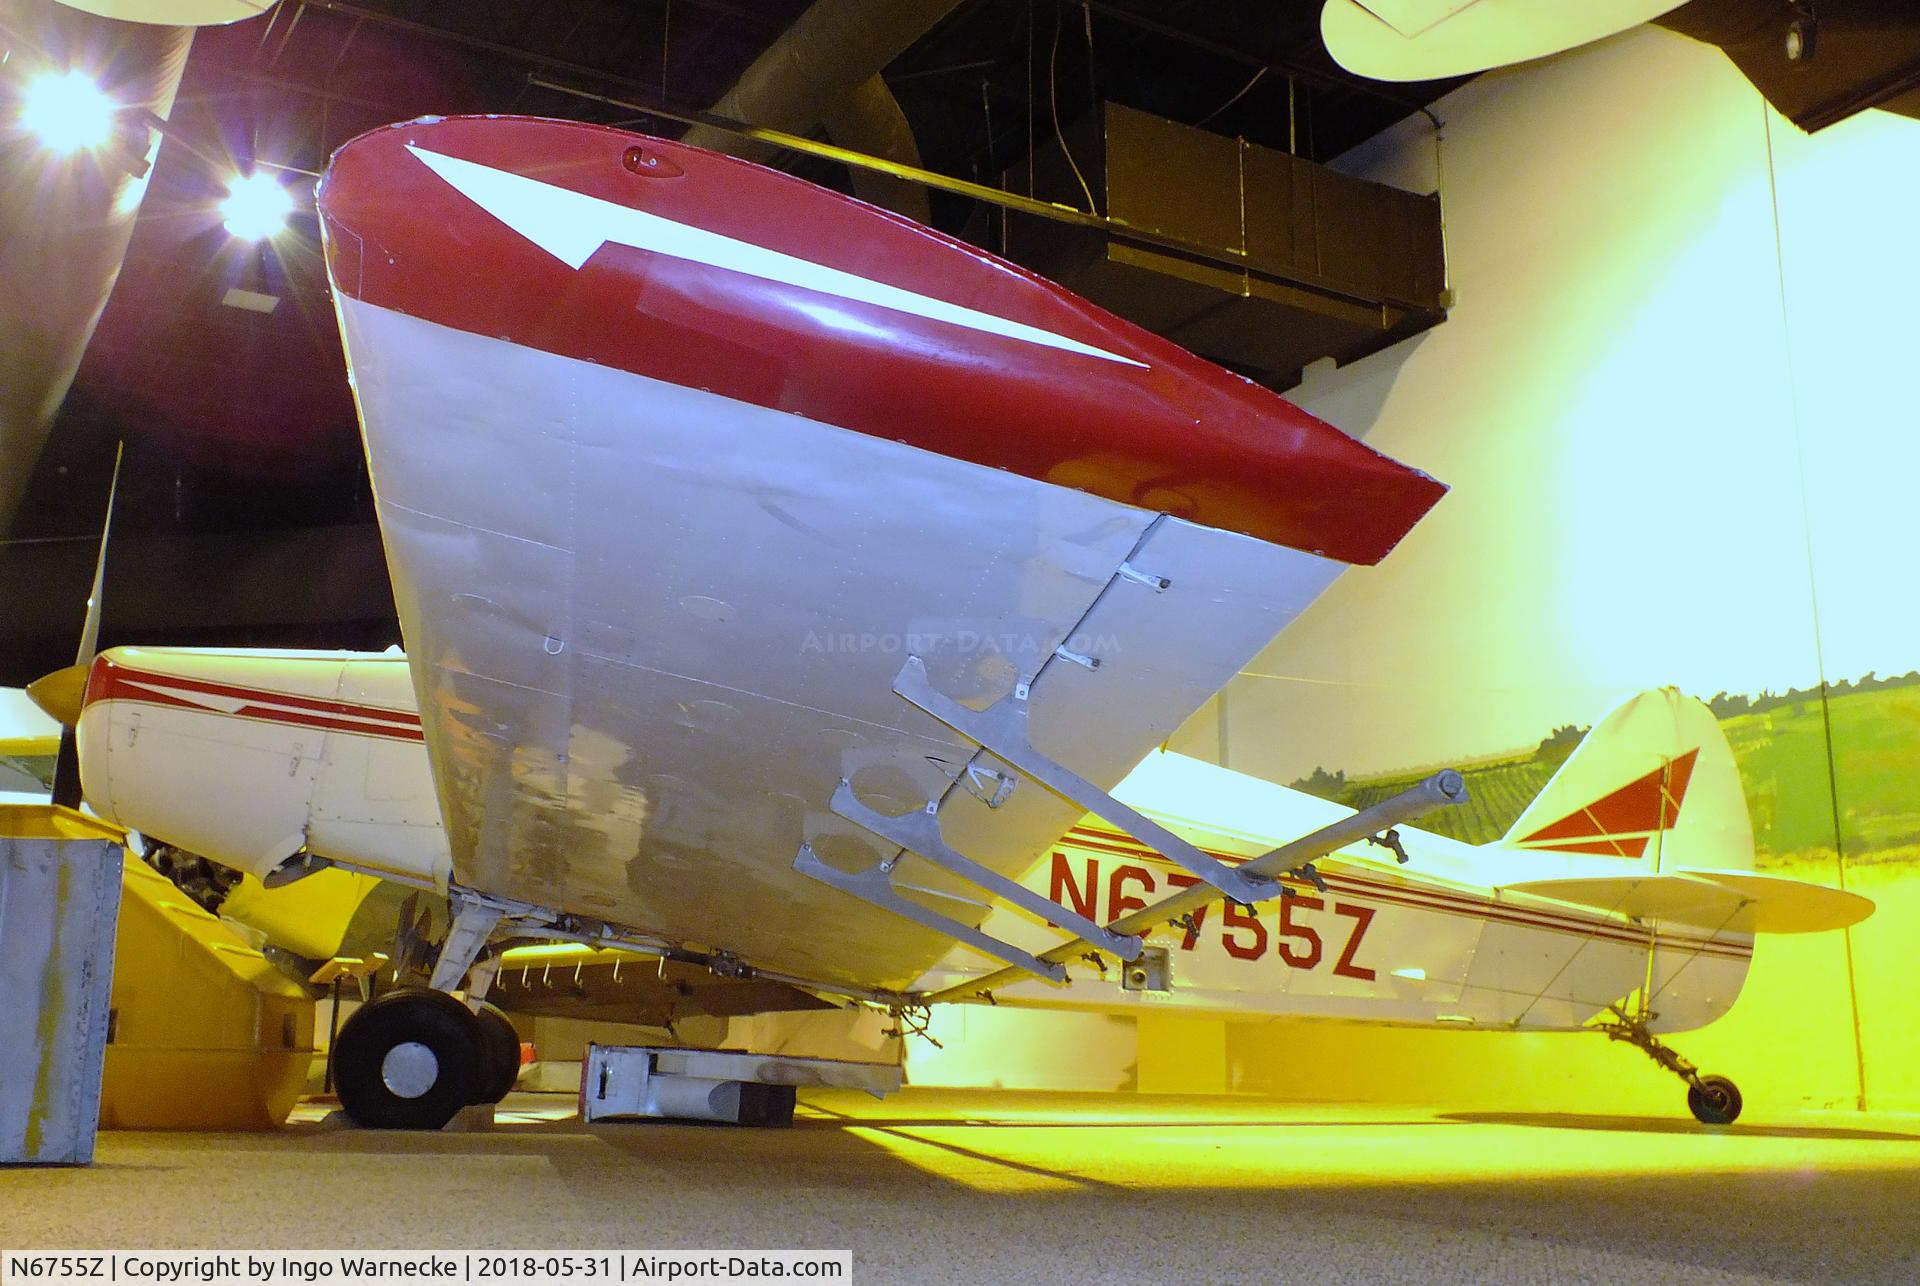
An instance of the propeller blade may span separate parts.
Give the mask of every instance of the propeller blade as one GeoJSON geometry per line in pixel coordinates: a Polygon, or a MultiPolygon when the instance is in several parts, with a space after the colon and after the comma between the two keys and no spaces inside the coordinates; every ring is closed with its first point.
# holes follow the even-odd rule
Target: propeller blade
{"type": "Polygon", "coordinates": [[[84,801],[77,745],[77,735],[73,725],[62,728],[50,794],[52,803],[59,807],[78,810],[84,801]]]}
{"type": "Polygon", "coordinates": [[[35,681],[27,690],[31,700],[63,725],[51,792],[52,802],[60,807],[79,808],[84,799],[77,743],[76,726],[84,700],[87,679],[97,648],[103,602],[104,575],[111,524],[124,448],[124,443],[117,446],[99,547],[75,664],[35,681]]]}
{"type": "Polygon", "coordinates": [[[124,447],[123,443],[117,446],[94,575],[87,603],[85,618],[75,665],[89,668],[96,652],[103,601],[104,577],[109,537],[124,447]]]}

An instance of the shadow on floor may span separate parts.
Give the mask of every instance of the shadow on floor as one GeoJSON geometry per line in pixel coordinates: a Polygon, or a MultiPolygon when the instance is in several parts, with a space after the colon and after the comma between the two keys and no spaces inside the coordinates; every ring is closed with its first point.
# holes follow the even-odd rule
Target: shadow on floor
{"type": "Polygon", "coordinates": [[[1458,1112],[1441,1114],[1437,1119],[1467,1125],[1515,1125],[1542,1128],[1627,1133],[1692,1135],[1705,1134],[1778,1138],[1920,1142],[1920,1135],[1889,1131],[1844,1127],[1741,1124],[1710,1126],[1677,1118],[1549,1113],[1458,1112]]]}
{"type": "Polygon", "coordinates": [[[1369,1120],[1334,1119],[1330,1120],[1296,1119],[1277,1115],[1271,1119],[1243,1116],[1226,1118],[1186,1117],[1161,1119],[1152,1117],[1118,1117],[1087,1119],[1058,1119],[1022,1116],[868,1116],[838,1113],[815,1107],[816,1116],[795,1116],[793,1129],[890,1128],[950,1128],[1136,1130],[1272,1128],[1277,1129],[1344,1129],[1401,1128],[1464,1123],[1432,1117],[1417,1117],[1369,1120]]]}

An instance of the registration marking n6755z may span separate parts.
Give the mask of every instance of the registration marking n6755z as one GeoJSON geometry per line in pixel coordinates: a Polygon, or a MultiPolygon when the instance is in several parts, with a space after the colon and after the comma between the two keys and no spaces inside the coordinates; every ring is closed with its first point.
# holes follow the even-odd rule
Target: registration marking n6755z
{"type": "MultiPolygon", "coordinates": [[[[1301,891],[1277,900],[1277,921],[1271,930],[1262,910],[1227,902],[1220,905],[1219,944],[1229,957],[1252,962],[1273,953],[1288,968],[1305,971],[1328,965],[1335,976],[1370,982],[1376,979],[1376,970],[1357,961],[1376,909],[1358,902],[1309,895],[1301,891]],[[1326,923],[1327,910],[1346,922],[1344,938],[1336,954],[1330,941],[1342,926],[1326,923]]],[[[1110,866],[1103,880],[1100,859],[1084,856],[1082,870],[1076,873],[1072,857],[1057,849],[1051,855],[1047,895],[1054,903],[1105,924],[1149,905],[1158,887],[1154,872],[1142,865],[1124,862],[1110,866]]],[[[1190,953],[1197,948],[1213,907],[1196,908],[1183,931],[1179,948],[1190,953]]],[[[1199,882],[1194,877],[1180,872],[1164,872],[1166,883],[1173,889],[1190,888],[1199,882]]]]}

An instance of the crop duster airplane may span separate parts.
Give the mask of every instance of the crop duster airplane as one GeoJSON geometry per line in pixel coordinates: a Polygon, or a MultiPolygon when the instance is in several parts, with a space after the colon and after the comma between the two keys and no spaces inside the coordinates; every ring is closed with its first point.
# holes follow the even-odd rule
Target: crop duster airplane
{"type": "Polygon", "coordinates": [[[941,1000],[1310,1012],[1406,1021],[1570,1029],[1602,1020],[1687,1078],[1697,1116],[1730,1121],[1740,1107],[1731,1083],[1701,1076],[1654,1037],[1708,1021],[1734,1001],[1756,932],[1849,924],[1871,905],[1831,890],[1756,876],[1733,763],[1709,713],[1672,693],[1640,698],[1600,727],[1503,843],[1480,851],[1429,837],[1404,867],[1365,841],[1465,792],[1451,772],[1360,813],[1154,750],[1344,570],[1383,558],[1445,490],[1283,400],[982,251],[881,211],[740,160],[597,126],[513,118],[441,118],[379,129],[342,147],[318,190],[326,251],[404,635],[405,656],[116,648],[93,661],[79,702],[78,751],[88,801],[128,827],[279,885],[332,866],[446,892],[455,914],[427,988],[390,991],[349,1019],[334,1049],[343,1105],[369,1126],[432,1126],[503,1088],[498,1043],[471,1010],[499,943],[547,938],[634,949],[751,992],[729,1012],[868,1003],[908,1017],[941,1000]]]}

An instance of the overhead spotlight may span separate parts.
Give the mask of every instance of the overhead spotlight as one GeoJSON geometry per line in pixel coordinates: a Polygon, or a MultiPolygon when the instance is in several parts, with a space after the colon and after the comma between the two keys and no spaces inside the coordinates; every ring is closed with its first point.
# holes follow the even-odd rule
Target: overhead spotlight
{"type": "Polygon", "coordinates": [[[21,95],[20,123],[50,151],[63,155],[100,147],[113,135],[118,104],[89,77],[76,69],[62,73],[45,73],[28,82],[21,95]]]}
{"type": "Polygon", "coordinates": [[[248,175],[237,176],[229,182],[228,194],[219,207],[226,228],[231,235],[242,240],[257,241],[270,237],[285,227],[294,205],[293,197],[270,175],[260,170],[248,175]]]}

